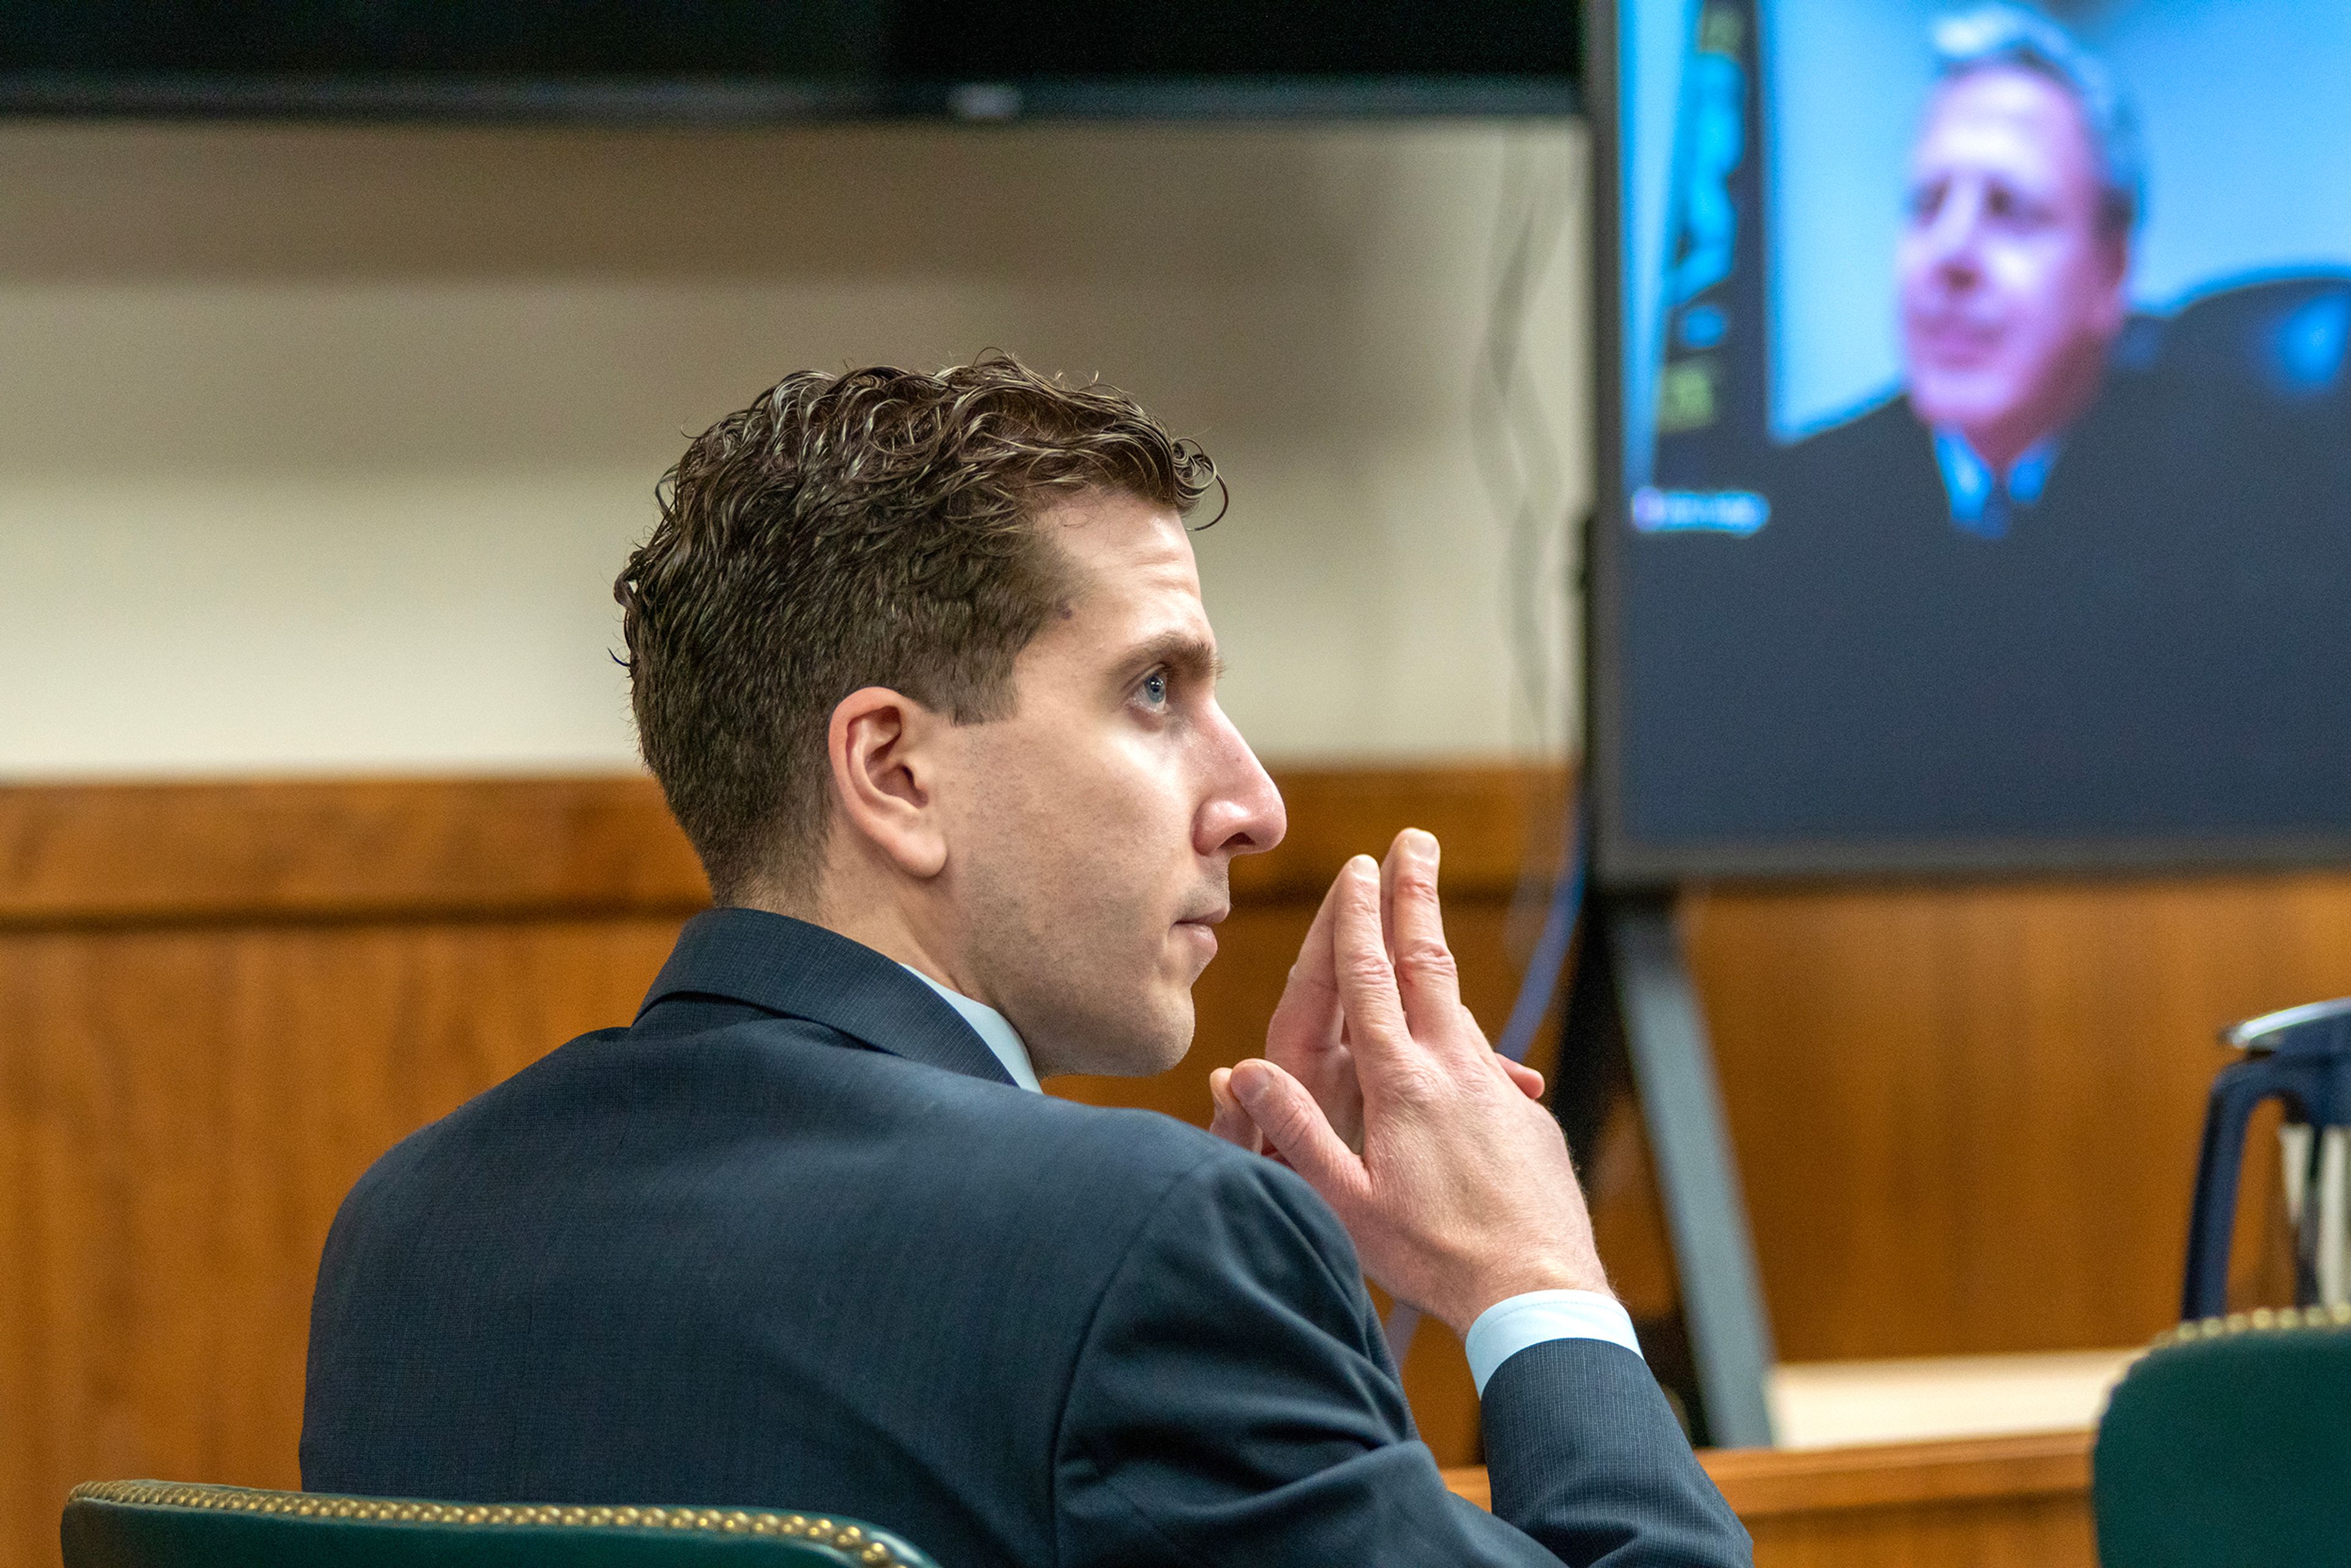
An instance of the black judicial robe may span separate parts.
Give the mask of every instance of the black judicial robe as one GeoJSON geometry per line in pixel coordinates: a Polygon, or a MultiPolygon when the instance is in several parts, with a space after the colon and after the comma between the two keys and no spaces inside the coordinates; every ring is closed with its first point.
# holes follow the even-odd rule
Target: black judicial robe
{"type": "Polygon", "coordinates": [[[2351,781],[2351,505],[2332,447],[2169,379],[2117,368],[2095,407],[2067,433],[2038,502],[2013,507],[2005,537],[1980,538],[1954,525],[1930,433],[1900,397],[1784,451],[1767,470],[1772,518],[1753,538],[1660,538],[1635,541],[1629,656],[1652,695],[1632,720],[1640,774],[1628,790],[1645,835],[1896,842],[2137,838],[2174,842],[2182,832],[2288,832],[2338,822],[2351,781]]]}
{"type": "Polygon", "coordinates": [[[1413,1426],[1348,1238],[1325,1205],[1294,1174],[1158,1114],[1084,1107],[1021,1091],[946,1002],[886,957],[812,925],[726,908],[692,920],[632,1027],[587,1034],[396,1146],[360,1180],[331,1228],[315,1298],[301,1460],[308,1490],[480,1500],[751,1506],[842,1512],[895,1530],[948,1565],[1607,1564],[1694,1568],[1750,1562],[1747,1537],[1694,1458],[1643,1361],[1615,1344],[1564,1340],[1520,1351],[1489,1380],[1483,1412],[1496,1513],[1452,1497],[1413,1426]]]}

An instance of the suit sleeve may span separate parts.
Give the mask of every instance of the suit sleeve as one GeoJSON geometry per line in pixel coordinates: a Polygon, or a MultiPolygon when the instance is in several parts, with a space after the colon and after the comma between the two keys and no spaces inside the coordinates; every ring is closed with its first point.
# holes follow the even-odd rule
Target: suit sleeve
{"type": "Polygon", "coordinates": [[[1486,1426],[1498,1512],[1490,1514],[1450,1492],[1413,1425],[1346,1236],[1328,1209],[1298,1177],[1268,1160],[1211,1156],[1173,1186],[1113,1272],[1078,1358],[1055,1447],[1055,1510],[1063,1566],[1419,1564],[1491,1568],[1708,1568],[1752,1563],[1747,1536],[1699,1468],[1641,1358],[1615,1346],[1559,1341],[1512,1355],[1488,1384],[1486,1426]]]}

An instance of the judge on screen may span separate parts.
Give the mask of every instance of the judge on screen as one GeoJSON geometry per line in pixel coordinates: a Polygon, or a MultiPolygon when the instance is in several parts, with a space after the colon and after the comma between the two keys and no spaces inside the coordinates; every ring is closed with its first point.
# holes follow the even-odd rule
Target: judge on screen
{"type": "MultiPolygon", "coordinates": [[[[1930,31],[1938,75],[1909,142],[1907,199],[1886,293],[1900,329],[1902,384],[1875,407],[1782,448],[1759,425],[1677,455],[1688,497],[1752,488],[1757,503],[1742,528],[1649,528],[1635,497],[1626,656],[1636,670],[1626,773],[1642,831],[1760,845],[1833,843],[1962,857],[1982,844],[2151,842],[2173,834],[2288,833],[2335,819],[2351,755],[2340,694],[2346,651],[2341,585],[2351,574],[2351,274],[2334,267],[2259,267],[2194,285],[2164,314],[2131,308],[2135,253],[2148,204],[2133,112],[2116,77],[2065,29],[2034,11],[1999,4],[1948,16],[1930,31]]],[[[2163,209],[2173,233],[2212,221],[2191,186],[2163,209]]],[[[2288,178],[2295,150],[2274,147],[2262,167],[2288,178]]]]}
{"type": "Polygon", "coordinates": [[[2109,73],[2053,22],[2018,8],[1994,5],[1946,18],[1932,34],[1940,74],[1916,140],[1895,270],[1907,386],[1899,395],[1806,443],[1806,456],[1896,476],[1916,504],[1903,512],[1944,514],[1952,527],[1982,538],[2001,538],[2036,507],[2109,499],[2051,483],[2061,464],[2083,469],[2140,436],[2130,420],[2092,418],[2110,381],[2110,363],[2128,321],[2127,286],[2142,180],[2131,111],[2109,73]],[[2097,448],[2086,460],[2065,462],[2073,446],[2097,448]]]}

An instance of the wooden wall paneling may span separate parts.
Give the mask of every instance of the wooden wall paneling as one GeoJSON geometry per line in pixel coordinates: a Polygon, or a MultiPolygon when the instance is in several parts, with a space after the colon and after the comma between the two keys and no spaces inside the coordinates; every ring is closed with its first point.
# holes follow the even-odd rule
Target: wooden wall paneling
{"type": "Polygon", "coordinates": [[[1396,832],[1416,826],[1437,835],[1442,846],[1441,880],[1455,892],[1488,898],[1512,891],[1528,855],[1545,862],[1557,852],[1568,778],[1563,769],[1551,767],[1463,764],[1444,766],[1284,768],[1275,778],[1288,809],[1289,832],[1274,852],[1238,859],[1232,866],[1235,898],[1260,902],[1278,898],[1317,903],[1344,861],[1355,853],[1383,854],[1396,832]]]}
{"type": "Polygon", "coordinates": [[[0,926],[257,920],[512,915],[609,911],[689,913],[709,900],[699,868],[649,777],[423,779],[76,785],[0,788],[0,926]]]}
{"type": "MultiPolygon", "coordinates": [[[[2074,883],[1858,889],[1719,889],[1696,896],[1687,913],[1692,964],[1706,999],[1781,1354],[1790,1361],[2064,1349],[2141,1343],[2175,1317],[2193,1166],[2206,1090],[2229,1056],[2213,1040],[2220,1025],[2273,1008],[2351,991],[2351,877],[2317,874],[2074,883]]],[[[2256,1147],[2248,1202],[2258,1205],[2274,1169],[2256,1147]]]]}
{"type": "Polygon", "coordinates": [[[0,935],[0,1212],[9,1263],[0,1291],[0,1363],[12,1373],[0,1420],[0,1562],[49,1562],[62,1491],[78,1479],[137,1475],[294,1486],[310,1288],[328,1224],[351,1182],[384,1147],[573,1035],[628,1017],[668,950],[677,920],[660,917],[499,923],[278,925],[0,935]]]}
{"type": "MultiPolygon", "coordinates": [[[[26,1525],[37,1501],[36,1490],[50,1472],[37,1450],[46,1439],[50,1402],[45,1386],[51,1363],[36,1326],[41,1312],[43,1281],[31,1264],[41,1246],[38,1212],[30,1198],[37,1155],[34,1134],[37,1079],[29,1053],[13,1046],[19,1026],[0,1021],[0,1562],[26,1563],[26,1525]]],[[[20,1019],[30,1004],[20,971],[0,962],[0,1020],[20,1019]]]]}
{"type": "MultiPolygon", "coordinates": [[[[402,779],[0,787],[0,925],[40,928],[96,924],[541,914],[572,911],[689,912],[707,903],[706,883],[650,778],[402,779]]],[[[1524,846],[1553,841],[1565,776],[1556,768],[1468,765],[1455,767],[1288,769],[1278,779],[1290,809],[1290,832],[1277,850],[1234,862],[1235,899],[1258,904],[1316,898],[1350,853],[1381,852],[1402,827],[1424,826],[1444,841],[1446,878],[1482,890],[1515,881],[1524,846]]]]}

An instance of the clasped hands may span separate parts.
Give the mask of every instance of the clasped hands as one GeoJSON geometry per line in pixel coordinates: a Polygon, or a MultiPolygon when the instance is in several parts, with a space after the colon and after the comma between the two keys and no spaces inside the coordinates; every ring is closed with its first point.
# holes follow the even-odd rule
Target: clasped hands
{"type": "Polygon", "coordinates": [[[1438,845],[1433,835],[1406,829],[1380,864],[1358,855],[1343,868],[1318,911],[1269,1027],[1266,1056],[1211,1072],[1215,1134],[1290,1166],[1326,1200],[1350,1233],[1366,1273],[1393,1295],[1464,1333],[1486,1308],[1529,1290],[1608,1290],[1580,1186],[1558,1123],[1540,1103],[1541,1075],[1496,1054],[1460,998],[1457,966],[1445,939],[1437,889],[1438,845]]]}

